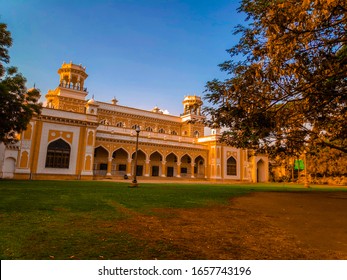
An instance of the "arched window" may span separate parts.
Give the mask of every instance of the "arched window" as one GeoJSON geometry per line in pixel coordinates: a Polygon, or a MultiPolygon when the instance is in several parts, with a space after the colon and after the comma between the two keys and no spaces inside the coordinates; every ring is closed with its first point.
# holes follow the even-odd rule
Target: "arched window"
{"type": "Polygon", "coordinates": [[[172,136],[173,135],[177,135],[177,132],[175,131],[171,131],[172,136]]]}
{"type": "Polygon", "coordinates": [[[107,125],[109,125],[109,121],[106,119],[102,119],[100,122],[100,124],[107,125]]]}
{"type": "Polygon", "coordinates": [[[195,131],[194,133],[194,137],[198,138],[199,136],[199,131],[195,131]]]}
{"type": "Polygon", "coordinates": [[[162,128],[161,127],[158,131],[158,133],[165,133],[165,130],[162,128]]]}
{"type": "Polygon", "coordinates": [[[120,128],[124,127],[124,123],[122,122],[118,122],[116,125],[116,127],[120,127],[120,128]]]}
{"type": "Polygon", "coordinates": [[[137,127],[141,127],[137,124],[136,124],[132,126],[132,129],[136,130],[137,127]]]}
{"type": "Polygon", "coordinates": [[[153,131],[152,127],[148,127],[147,126],[146,131],[150,132],[154,132],[153,131]]]}
{"type": "Polygon", "coordinates": [[[68,143],[61,139],[52,142],[48,145],[47,150],[46,162],[45,167],[48,168],[69,168],[70,155],[71,149],[68,143]]]}
{"type": "Polygon", "coordinates": [[[236,161],[234,157],[230,157],[227,161],[227,175],[234,176],[238,175],[237,174],[237,165],[236,161]]]}

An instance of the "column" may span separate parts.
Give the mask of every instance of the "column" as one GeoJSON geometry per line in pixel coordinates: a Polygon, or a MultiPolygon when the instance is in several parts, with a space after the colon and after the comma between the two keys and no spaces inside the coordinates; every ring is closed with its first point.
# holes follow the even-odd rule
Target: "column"
{"type": "Polygon", "coordinates": [[[146,160],[145,163],[145,175],[143,176],[148,177],[150,176],[150,160],[146,160]]]}
{"type": "Polygon", "coordinates": [[[127,162],[127,166],[126,170],[127,176],[131,176],[132,172],[131,168],[132,166],[132,159],[130,158],[128,158],[127,162]]]}
{"type": "Polygon", "coordinates": [[[204,166],[205,170],[204,168],[204,177],[207,178],[208,178],[208,174],[207,176],[208,172],[208,166],[206,163],[204,166]]]}
{"type": "Polygon", "coordinates": [[[195,164],[193,161],[191,164],[191,178],[195,178],[195,174],[194,170],[195,164]]]}
{"type": "Polygon", "coordinates": [[[166,177],[166,172],[167,174],[166,167],[166,161],[162,161],[162,172],[161,177],[166,177]]]}
{"type": "Polygon", "coordinates": [[[180,178],[181,176],[181,170],[180,165],[181,167],[181,162],[177,162],[177,173],[176,177],[180,178]]]}
{"type": "Polygon", "coordinates": [[[107,169],[107,174],[105,175],[109,176],[113,175],[111,174],[112,162],[113,158],[111,157],[108,158],[107,169]]]}

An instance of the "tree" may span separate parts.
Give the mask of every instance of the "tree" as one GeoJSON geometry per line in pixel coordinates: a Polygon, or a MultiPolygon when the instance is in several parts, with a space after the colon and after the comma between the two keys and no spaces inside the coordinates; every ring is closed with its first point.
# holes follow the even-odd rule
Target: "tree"
{"type": "Polygon", "coordinates": [[[228,51],[232,59],[219,65],[229,75],[225,81],[214,80],[207,82],[205,99],[211,104],[204,109],[209,117],[208,124],[225,128],[220,141],[242,148],[252,148],[262,152],[275,153],[296,154],[313,145],[327,146],[347,153],[347,36],[347,1],[341,0],[243,0],[238,11],[247,13],[248,26],[236,26],[235,33],[241,36],[239,42],[228,51]]]}
{"type": "Polygon", "coordinates": [[[334,150],[328,147],[318,148],[313,149],[307,156],[308,165],[308,173],[312,177],[316,178],[323,177],[338,177],[347,176],[347,154],[337,150],[334,150]]]}
{"type": "Polygon", "coordinates": [[[26,129],[27,125],[34,114],[40,114],[42,105],[38,101],[40,97],[40,91],[34,88],[29,90],[25,87],[26,79],[19,73],[15,67],[9,67],[5,68],[3,63],[9,64],[10,58],[8,52],[8,48],[12,46],[12,41],[11,34],[7,29],[7,25],[3,23],[0,23],[0,99],[0,120],[1,124],[0,129],[0,142],[11,142],[16,140],[16,134],[26,129]]]}

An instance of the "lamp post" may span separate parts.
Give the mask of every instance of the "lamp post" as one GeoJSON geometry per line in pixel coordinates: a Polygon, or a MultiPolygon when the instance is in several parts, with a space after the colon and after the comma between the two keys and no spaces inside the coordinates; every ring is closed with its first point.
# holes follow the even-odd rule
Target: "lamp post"
{"type": "Polygon", "coordinates": [[[138,126],[136,126],[135,130],[137,134],[136,137],[136,142],[135,159],[133,171],[133,179],[132,183],[130,187],[138,187],[137,179],[136,178],[137,168],[137,164],[138,148],[138,142],[140,130],[140,127],[138,126]]]}

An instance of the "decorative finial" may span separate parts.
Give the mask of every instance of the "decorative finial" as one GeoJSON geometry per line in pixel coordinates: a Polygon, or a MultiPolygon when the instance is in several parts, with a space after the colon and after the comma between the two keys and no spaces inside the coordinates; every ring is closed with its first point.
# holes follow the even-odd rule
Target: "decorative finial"
{"type": "Polygon", "coordinates": [[[111,101],[113,105],[117,105],[118,101],[115,96],[114,97],[111,101]]]}

